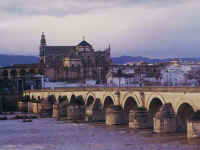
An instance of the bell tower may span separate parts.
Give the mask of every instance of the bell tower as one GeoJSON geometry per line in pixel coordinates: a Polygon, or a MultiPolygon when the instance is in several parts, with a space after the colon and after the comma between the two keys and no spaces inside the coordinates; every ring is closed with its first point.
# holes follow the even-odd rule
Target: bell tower
{"type": "Polygon", "coordinates": [[[40,43],[40,63],[45,64],[45,48],[47,44],[46,45],[46,41],[45,36],[43,31],[42,33],[40,43]]]}

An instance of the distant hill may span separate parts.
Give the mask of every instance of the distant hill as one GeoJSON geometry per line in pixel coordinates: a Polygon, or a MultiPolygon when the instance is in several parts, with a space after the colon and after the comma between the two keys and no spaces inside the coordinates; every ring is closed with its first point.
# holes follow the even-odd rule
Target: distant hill
{"type": "MultiPolygon", "coordinates": [[[[162,59],[152,58],[137,56],[138,57],[126,56],[122,56],[118,57],[113,57],[112,59],[112,63],[115,64],[125,64],[131,62],[136,62],[143,61],[149,63],[154,63],[167,62],[172,60],[175,58],[168,58],[162,59]]],[[[179,60],[191,62],[200,62],[200,58],[178,58],[179,60]]]]}
{"type": "Polygon", "coordinates": [[[39,63],[39,57],[34,56],[30,56],[16,55],[0,55],[0,66],[2,67],[7,66],[11,66],[13,64],[26,64],[39,63]]]}
{"type": "MultiPolygon", "coordinates": [[[[2,67],[7,66],[11,66],[13,64],[26,64],[39,63],[39,57],[33,56],[14,55],[13,55],[0,55],[0,66],[2,67]]],[[[167,62],[173,59],[173,58],[160,59],[154,58],[143,57],[139,56],[135,57],[129,56],[122,56],[118,57],[113,57],[112,59],[112,63],[115,64],[125,64],[131,62],[136,62],[143,61],[149,63],[166,62],[167,62]]],[[[196,62],[200,62],[200,58],[178,58],[185,61],[193,62],[192,61],[196,62]]]]}

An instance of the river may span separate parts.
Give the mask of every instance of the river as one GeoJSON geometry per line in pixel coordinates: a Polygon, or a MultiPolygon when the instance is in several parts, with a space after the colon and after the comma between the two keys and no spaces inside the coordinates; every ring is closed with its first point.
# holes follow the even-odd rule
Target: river
{"type": "Polygon", "coordinates": [[[168,134],[166,135],[162,134],[155,134],[150,130],[137,130],[129,129],[124,126],[107,127],[102,123],[71,123],[47,118],[49,119],[36,119],[29,123],[25,123],[20,120],[10,120],[0,121],[0,150],[200,150],[200,140],[193,140],[187,141],[182,134],[168,134]]]}

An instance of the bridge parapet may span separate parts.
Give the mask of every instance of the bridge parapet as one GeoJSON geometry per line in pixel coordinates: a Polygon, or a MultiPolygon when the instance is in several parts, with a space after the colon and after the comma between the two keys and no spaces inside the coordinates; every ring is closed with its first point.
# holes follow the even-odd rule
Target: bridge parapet
{"type": "Polygon", "coordinates": [[[32,92],[64,92],[69,91],[67,92],[80,91],[94,91],[92,92],[99,91],[118,91],[116,90],[123,91],[130,91],[147,92],[186,92],[184,93],[191,92],[200,92],[200,87],[168,87],[164,86],[160,87],[151,87],[146,86],[142,87],[76,87],[62,88],[48,89],[26,90],[25,93],[32,92]]]}

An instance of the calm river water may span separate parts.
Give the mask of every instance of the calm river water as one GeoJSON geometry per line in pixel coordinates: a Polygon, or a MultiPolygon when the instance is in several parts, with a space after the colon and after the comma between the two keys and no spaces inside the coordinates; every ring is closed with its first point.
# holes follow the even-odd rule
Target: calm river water
{"type": "Polygon", "coordinates": [[[24,123],[20,120],[14,120],[0,121],[0,150],[200,150],[200,140],[195,140],[187,141],[183,135],[176,134],[166,135],[154,134],[149,130],[132,130],[122,126],[114,127],[110,128],[101,123],[97,124],[91,123],[67,123],[63,121],[57,121],[54,119],[37,119],[30,123],[24,123]]]}

